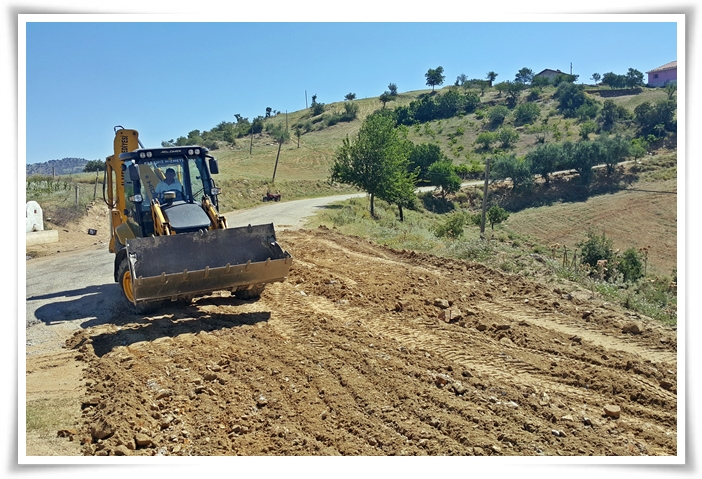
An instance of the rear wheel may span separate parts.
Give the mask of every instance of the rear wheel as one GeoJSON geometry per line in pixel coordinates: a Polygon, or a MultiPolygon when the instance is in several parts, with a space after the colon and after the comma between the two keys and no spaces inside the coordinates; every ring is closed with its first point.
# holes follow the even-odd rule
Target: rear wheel
{"type": "Polygon", "coordinates": [[[132,287],[132,279],[128,261],[126,258],[121,261],[118,272],[119,283],[123,298],[131,311],[138,314],[146,314],[156,311],[161,305],[163,301],[153,301],[137,303],[135,305],[132,287]]]}
{"type": "Polygon", "coordinates": [[[253,299],[257,299],[261,295],[265,288],[266,284],[256,284],[251,289],[243,290],[239,290],[233,293],[234,296],[239,299],[246,300],[253,299]]]}

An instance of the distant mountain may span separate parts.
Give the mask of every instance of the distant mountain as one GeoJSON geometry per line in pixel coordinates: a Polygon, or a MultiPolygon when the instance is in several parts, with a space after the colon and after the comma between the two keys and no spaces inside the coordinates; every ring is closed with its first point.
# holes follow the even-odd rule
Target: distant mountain
{"type": "Polygon", "coordinates": [[[27,176],[39,174],[42,175],[63,175],[81,173],[88,161],[88,160],[81,158],[64,158],[60,160],[50,160],[46,162],[29,164],[26,165],[26,174],[27,176]]]}

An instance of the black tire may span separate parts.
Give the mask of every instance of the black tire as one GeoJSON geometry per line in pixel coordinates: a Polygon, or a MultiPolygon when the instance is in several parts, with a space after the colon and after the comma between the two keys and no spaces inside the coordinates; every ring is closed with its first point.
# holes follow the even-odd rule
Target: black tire
{"type": "Polygon", "coordinates": [[[238,299],[247,300],[258,299],[264,290],[266,285],[264,284],[256,284],[251,289],[243,290],[238,290],[232,294],[238,299]]]}
{"type": "Polygon", "coordinates": [[[137,303],[132,302],[133,296],[131,289],[131,274],[130,272],[127,258],[124,258],[120,263],[118,270],[119,285],[122,296],[126,305],[131,312],[138,314],[146,314],[151,313],[159,309],[163,303],[162,301],[153,301],[137,303]]]}

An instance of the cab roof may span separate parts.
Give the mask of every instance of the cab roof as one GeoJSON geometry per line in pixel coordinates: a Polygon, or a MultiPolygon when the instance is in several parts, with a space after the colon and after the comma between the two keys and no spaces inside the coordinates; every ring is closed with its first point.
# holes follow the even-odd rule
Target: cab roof
{"type": "Polygon", "coordinates": [[[196,145],[192,145],[188,146],[168,147],[142,149],[138,149],[131,152],[123,153],[119,155],[120,160],[125,161],[131,160],[136,162],[149,161],[159,158],[189,156],[196,156],[204,158],[207,154],[209,150],[204,147],[196,145]]]}

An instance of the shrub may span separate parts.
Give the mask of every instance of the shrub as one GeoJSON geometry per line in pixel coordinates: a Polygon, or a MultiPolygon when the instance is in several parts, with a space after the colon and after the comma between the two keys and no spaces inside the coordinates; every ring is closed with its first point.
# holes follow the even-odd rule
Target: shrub
{"type": "Polygon", "coordinates": [[[493,125],[501,125],[509,114],[510,112],[509,108],[503,105],[498,105],[491,108],[488,112],[488,117],[490,121],[493,125]]]}
{"type": "MultiPolygon", "coordinates": [[[[600,237],[591,231],[587,231],[587,239],[577,244],[581,251],[581,264],[588,264],[591,268],[596,269],[598,260],[607,260],[609,265],[613,259],[612,240],[606,237],[604,231],[600,237]]],[[[608,279],[611,275],[612,268],[610,266],[605,272],[604,277],[608,279]]]]}
{"type": "Polygon", "coordinates": [[[464,227],[466,223],[466,215],[460,212],[457,212],[452,214],[442,222],[435,226],[434,225],[433,231],[436,236],[440,238],[447,237],[452,239],[456,239],[462,236],[464,231],[464,227]]]}
{"type": "Polygon", "coordinates": [[[644,267],[639,252],[634,248],[628,248],[617,263],[617,269],[623,275],[624,281],[633,282],[644,276],[644,267]]]}
{"type": "Polygon", "coordinates": [[[496,134],[496,138],[500,143],[502,148],[507,149],[512,147],[519,139],[519,134],[515,128],[508,126],[503,126],[498,129],[496,134]]]}
{"type": "Polygon", "coordinates": [[[509,213],[498,205],[493,205],[487,212],[487,218],[489,221],[492,229],[494,230],[494,225],[501,223],[507,220],[509,216],[509,213]]]}
{"type": "Polygon", "coordinates": [[[521,103],[514,111],[515,122],[519,125],[527,124],[532,123],[540,116],[540,109],[536,104],[532,103],[521,103]]]}

